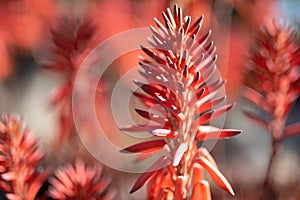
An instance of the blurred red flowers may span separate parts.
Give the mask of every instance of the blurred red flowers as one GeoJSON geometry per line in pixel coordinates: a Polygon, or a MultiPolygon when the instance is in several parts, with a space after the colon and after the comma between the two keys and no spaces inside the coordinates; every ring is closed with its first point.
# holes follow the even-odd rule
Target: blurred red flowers
{"type": "Polygon", "coordinates": [[[51,105],[59,109],[60,127],[58,146],[67,139],[70,139],[74,131],[74,126],[72,110],[72,94],[74,81],[75,77],[83,58],[88,52],[91,46],[91,42],[93,38],[95,30],[95,26],[90,18],[85,17],[79,20],[74,17],[66,16],[60,19],[57,24],[52,30],[52,41],[53,43],[50,50],[51,55],[48,61],[44,61],[45,63],[43,67],[52,71],[63,75],[64,79],[64,83],[53,90],[50,97],[50,101],[51,105]]]}
{"type": "Polygon", "coordinates": [[[296,99],[300,96],[300,49],[296,37],[296,31],[290,27],[279,23],[274,20],[265,26],[258,32],[255,45],[254,45],[251,57],[251,63],[247,66],[246,83],[247,87],[245,90],[244,96],[267,114],[267,119],[246,110],[245,114],[253,121],[267,130],[271,134],[272,142],[272,153],[267,168],[266,176],[264,183],[263,197],[276,198],[274,190],[271,185],[270,181],[271,171],[275,157],[283,140],[289,137],[300,133],[300,123],[298,122],[293,124],[287,125],[287,119],[296,99]]]}
{"type": "Polygon", "coordinates": [[[75,199],[77,200],[82,199],[82,200],[89,199],[106,200],[115,199],[116,191],[112,189],[108,190],[111,181],[109,178],[102,175],[102,168],[99,166],[86,166],[83,160],[77,159],[74,166],[68,164],[62,167],[55,172],[55,176],[50,181],[51,185],[49,191],[50,196],[54,199],[66,200],[75,199]]]}
{"type": "MultiPolygon", "coordinates": [[[[15,199],[163,199],[226,199],[230,195],[236,195],[236,199],[299,199],[300,173],[296,173],[300,161],[298,153],[300,126],[298,111],[300,91],[300,40],[296,24],[289,26],[284,23],[299,23],[298,1],[282,1],[228,0],[221,1],[205,0],[170,1],[166,0],[141,1],[137,0],[100,1],[0,0],[0,101],[0,111],[7,112],[16,111],[25,115],[42,138],[51,142],[43,141],[46,148],[42,151],[31,130],[26,127],[23,119],[17,114],[0,116],[0,198],[15,199]],[[124,37],[123,33],[135,33],[147,26],[153,18],[166,8],[175,5],[173,10],[167,9],[151,28],[152,35],[139,51],[132,44],[141,43],[137,37],[124,37]],[[244,110],[244,117],[239,109],[223,117],[235,104],[227,104],[226,99],[240,98],[244,80],[245,86],[244,97],[259,110],[244,110]],[[131,95],[126,92],[139,58],[139,72],[143,81],[133,80],[138,87],[131,95]],[[129,172],[135,172],[151,163],[132,185],[129,172]],[[259,134],[245,116],[263,128],[270,134],[266,137],[259,134]],[[220,141],[238,135],[241,131],[233,129],[224,129],[222,123],[226,123],[225,127],[237,126],[246,132],[229,142],[220,141]],[[104,173],[102,165],[90,165],[94,160],[92,155],[107,165],[108,174],[104,173]],[[120,129],[133,133],[120,135],[119,124],[131,124],[120,129]],[[272,152],[269,159],[266,159],[268,144],[271,139],[272,152]],[[111,180],[116,180],[120,185],[117,195],[111,180]],[[147,195],[140,189],[148,182],[147,195]],[[136,156],[134,165],[130,165],[131,156],[136,156]],[[214,159],[209,150],[218,141],[213,150],[214,159]],[[89,90],[90,86],[96,84],[97,90],[89,90]],[[116,168],[125,172],[116,172],[108,167],[116,168]],[[80,95],[84,91],[95,96],[80,95]],[[121,147],[121,153],[129,153],[134,155],[117,154],[121,147]],[[228,80],[225,95],[225,76],[228,80]],[[280,20],[269,22],[274,16],[280,20]],[[133,145],[123,147],[130,140],[133,145]],[[85,76],[77,82],[78,75],[85,76]],[[51,108],[45,109],[46,101],[51,108]],[[133,105],[136,113],[130,112],[133,105]],[[86,72],[81,68],[90,67],[86,72]],[[250,44],[252,49],[247,55],[250,44]],[[138,122],[132,124],[126,120],[138,122]],[[135,56],[142,52],[143,56],[135,56]],[[54,89],[48,94],[54,84],[54,89]]],[[[243,105],[244,101],[237,101],[243,105]]]]}
{"type": "Polygon", "coordinates": [[[48,176],[48,172],[39,167],[40,162],[44,155],[44,154],[39,148],[38,143],[29,129],[26,129],[25,125],[19,115],[3,115],[0,121],[0,175],[0,189],[6,192],[6,197],[11,200],[26,199],[35,199],[38,191],[48,176]]]}
{"type": "Polygon", "coordinates": [[[300,50],[299,45],[296,39],[296,32],[290,27],[273,21],[262,28],[258,33],[251,57],[251,63],[247,66],[246,84],[248,87],[245,91],[245,97],[255,104],[269,115],[267,120],[246,111],[246,115],[265,128],[269,130],[272,135],[274,142],[279,142],[286,137],[291,136],[300,132],[300,127],[299,123],[287,126],[286,128],[286,120],[295,100],[300,96],[300,50]]]}

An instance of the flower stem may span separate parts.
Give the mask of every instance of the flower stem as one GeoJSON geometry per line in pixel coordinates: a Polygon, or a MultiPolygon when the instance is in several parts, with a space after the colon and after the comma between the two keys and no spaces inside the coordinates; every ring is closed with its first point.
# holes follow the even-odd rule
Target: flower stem
{"type": "Polygon", "coordinates": [[[270,158],[268,164],[266,175],[263,185],[262,200],[265,199],[275,199],[275,194],[272,188],[271,183],[271,177],[272,167],[278,151],[278,149],[280,142],[277,141],[273,139],[272,146],[272,153],[270,158]]]}

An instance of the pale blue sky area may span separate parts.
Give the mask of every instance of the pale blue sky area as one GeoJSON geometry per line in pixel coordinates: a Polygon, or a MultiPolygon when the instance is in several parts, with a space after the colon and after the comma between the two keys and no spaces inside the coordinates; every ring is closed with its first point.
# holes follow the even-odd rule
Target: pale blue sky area
{"type": "Polygon", "coordinates": [[[279,6],[281,9],[283,17],[285,17],[288,22],[291,23],[300,24],[300,0],[280,0],[279,2],[279,6]]]}

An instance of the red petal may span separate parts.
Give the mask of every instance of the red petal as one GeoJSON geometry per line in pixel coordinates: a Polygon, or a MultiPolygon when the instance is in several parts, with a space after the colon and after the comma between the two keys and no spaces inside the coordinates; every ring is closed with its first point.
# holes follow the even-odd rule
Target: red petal
{"type": "Polygon", "coordinates": [[[299,96],[300,90],[300,85],[297,85],[293,87],[289,92],[286,98],[287,98],[288,102],[291,103],[296,100],[299,96]]]}
{"type": "Polygon", "coordinates": [[[197,133],[196,138],[201,141],[211,139],[226,139],[230,137],[232,137],[236,135],[241,133],[241,131],[240,130],[230,129],[219,129],[214,127],[208,126],[200,126],[198,129],[197,133]],[[208,130],[205,130],[206,129],[208,130]]]}
{"type": "MultiPolygon", "coordinates": [[[[202,64],[198,66],[198,67],[200,66],[201,68],[201,74],[204,78],[204,80],[209,80],[213,75],[217,68],[215,62],[216,64],[217,58],[216,54],[213,58],[212,60],[211,57],[208,57],[202,62],[206,62],[206,59],[208,59],[208,62],[204,65],[202,64]]],[[[215,51],[215,47],[212,47],[211,51],[215,51]]],[[[222,81],[220,86],[222,86],[224,83],[224,81],[222,81]]]]}
{"type": "Polygon", "coordinates": [[[49,175],[49,171],[46,171],[40,174],[35,178],[33,182],[30,186],[28,190],[26,195],[26,199],[35,199],[37,193],[42,185],[49,175]]]}
{"type": "MultiPolygon", "coordinates": [[[[204,57],[205,56],[204,53],[201,53],[201,54],[197,56],[193,62],[193,64],[190,68],[190,70],[194,73],[199,73],[200,76],[198,80],[197,81],[193,81],[193,82],[192,86],[196,88],[197,87],[201,84],[203,84],[205,81],[201,75],[200,69],[201,71],[201,65],[199,64],[203,63],[204,57]]],[[[195,47],[194,45],[193,49],[195,47]]],[[[194,54],[194,53],[195,52],[191,53],[194,54]]],[[[200,48],[201,50],[201,47],[200,48]]]]}
{"type": "Polygon", "coordinates": [[[1,175],[2,179],[8,181],[12,181],[16,179],[16,173],[14,172],[7,172],[1,175]]]}
{"type": "Polygon", "coordinates": [[[236,104],[232,103],[215,109],[213,110],[215,111],[213,115],[211,120],[212,120],[218,117],[226,112],[232,108],[232,107],[236,104]]]}
{"type": "Polygon", "coordinates": [[[190,86],[193,87],[199,83],[201,75],[200,76],[200,72],[196,72],[194,75],[193,81],[190,83],[190,86]]]}
{"type": "Polygon", "coordinates": [[[204,171],[202,165],[201,165],[198,163],[194,163],[193,166],[193,172],[192,185],[194,185],[204,179],[204,171]]]}
{"type": "Polygon", "coordinates": [[[206,123],[210,121],[211,117],[213,116],[214,110],[212,110],[203,114],[198,115],[196,118],[196,120],[199,120],[199,124],[201,125],[206,123]]]}
{"type": "Polygon", "coordinates": [[[187,32],[192,35],[193,34],[195,34],[197,29],[201,28],[199,27],[202,23],[204,16],[202,15],[196,20],[198,21],[196,21],[192,24],[187,32]]]}
{"type": "Polygon", "coordinates": [[[183,76],[186,80],[188,78],[189,74],[188,69],[188,65],[185,65],[183,72],[183,76]]]}
{"type": "Polygon", "coordinates": [[[156,99],[154,99],[150,97],[145,95],[138,92],[133,92],[133,96],[134,95],[140,99],[146,106],[151,107],[155,105],[156,104],[160,104],[158,100],[156,99]]]}
{"type": "Polygon", "coordinates": [[[268,112],[270,109],[270,105],[266,103],[266,101],[264,97],[258,92],[253,89],[252,89],[248,87],[246,87],[244,93],[244,95],[243,96],[247,98],[249,100],[255,104],[259,107],[263,109],[268,112]]]}
{"type": "Polygon", "coordinates": [[[179,176],[176,181],[176,183],[174,195],[174,200],[182,200],[183,198],[182,199],[183,195],[183,180],[184,182],[183,178],[184,180],[183,176],[179,176]]]}
{"type": "Polygon", "coordinates": [[[162,128],[162,126],[156,125],[157,126],[153,125],[130,125],[126,126],[119,129],[123,131],[138,132],[146,132],[157,129],[162,128]]]}
{"type": "Polygon", "coordinates": [[[222,102],[226,99],[226,96],[222,96],[224,97],[217,98],[211,101],[209,101],[206,103],[202,105],[201,105],[199,109],[200,113],[204,112],[213,108],[222,102]]]}
{"type": "Polygon", "coordinates": [[[287,126],[287,128],[285,130],[284,135],[285,137],[289,137],[300,133],[300,122],[298,122],[287,126]]]}
{"type": "Polygon", "coordinates": [[[205,158],[218,169],[218,167],[214,159],[211,155],[205,148],[202,147],[198,149],[198,155],[205,158]]]}
{"type": "Polygon", "coordinates": [[[167,15],[166,16],[165,12],[162,12],[162,15],[165,22],[165,27],[167,28],[168,34],[169,35],[171,35],[170,31],[172,30],[169,30],[173,27],[172,24],[172,23],[169,19],[167,15]]]}
{"type": "Polygon", "coordinates": [[[189,16],[187,16],[185,22],[182,27],[184,30],[188,30],[190,25],[191,19],[191,17],[189,16]]]}
{"type": "Polygon", "coordinates": [[[131,193],[135,192],[136,191],[142,187],[158,170],[160,168],[168,164],[169,162],[168,158],[165,156],[163,156],[157,160],[147,171],[142,174],[141,175],[135,183],[133,187],[130,192],[131,193]]]}
{"type": "MultiPolygon", "coordinates": [[[[167,101],[166,100],[158,97],[160,96],[156,97],[160,99],[154,99],[150,97],[149,97],[137,92],[133,92],[133,94],[139,98],[145,105],[149,107],[153,107],[154,105],[158,104],[164,107],[164,108],[169,110],[176,119],[182,121],[184,116],[183,115],[179,109],[174,105],[167,101]]],[[[163,112],[162,114],[164,114],[163,112]]]]}
{"type": "Polygon", "coordinates": [[[137,109],[134,110],[141,116],[146,119],[155,121],[156,122],[161,124],[162,123],[167,123],[168,121],[168,120],[161,117],[157,115],[143,110],[137,109]]]}
{"type": "Polygon", "coordinates": [[[167,91],[161,86],[153,84],[144,84],[139,87],[141,87],[144,92],[145,90],[145,92],[153,97],[158,98],[156,97],[160,96],[164,98],[166,98],[166,93],[167,91]]]}
{"type": "Polygon", "coordinates": [[[101,178],[101,180],[97,182],[98,183],[93,186],[93,190],[92,191],[96,193],[100,193],[104,192],[111,182],[111,180],[112,179],[108,178],[104,177],[106,178],[101,178]]]}
{"type": "Polygon", "coordinates": [[[66,69],[64,64],[60,64],[62,63],[58,60],[56,59],[55,58],[52,62],[46,63],[42,65],[43,68],[49,70],[50,70],[57,73],[61,73],[65,72],[66,69]]]}
{"type": "Polygon", "coordinates": [[[218,185],[228,192],[232,195],[234,196],[234,192],[230,184],[220,171],[211,163],[205,158],[204,157],[200,157],[198,160],[199,164],[201,164],[210,175],[212,178],[216,183],[218,185]]]}
{"type": "Polygon", "coordinates": [[[200,124],[204,124],[218,117],[226,112],[232,108],[234,104],[230,104],[223,106],[210,111],[206,112],[203,114],[201,113],[197,115],[203,117],[205,116],[205,118],[201,120],[201,117],[199,123],[200,124]]]}
{"type": "Polygon", "coordinates": [[[220,78],[219,79],[206,85],[205,86],[206,91],[205,89],[205,95],[208,95],[213,92],[218,90],[220,87],[224,85],[225,81],[226,80],[224,80],[220,78]]]}
{"type": "Polygon", "coordinates": [[[197,44],[193,47],[196,47],[190,51],[193,51],[195,50],[198,49],[197,47],[201,46],[202,49],[204,45],[208,40],[208,39],[210,36],[212,32],[210,29],[205,35],[198,39],[196,43],[194,44],[197,44]]]}
{"type": "Polygon", "coordinates": [[[196,94],[195,94],[197,98],[197,99],[201,98],[205,91],[205,88],[201,88],[197,90],[196,89],[196,94]]]}
{"type": "Polygon", "coordinates": [[[50,94],[50,101],[51,105],[55,106],[56,105],[62,101],[72,90],[71,86],[69,85],[71,84],[64,84],[64,85],[57,87],[52,90],[50,94]]]}
{"type": "Polygon", "coordinates": [[[143,51],[149,56],[154,59],[154,60],[160,64],[164,64],[167,62],[165,61],[154,53],[155,52],[151,51],[150,50],[146,48],[141,45],[142,46],[140,46],[143,51]]]}
{"type": "Polygon", "coordinates": [[[201,180],[200,182],[195,185],[194,185],[193,189],[192,200],[210,200],[212,199],[211,196],[210,188],[209,183],[205,180],[201,180]]]}
{"type": "Polygon", "coordinates": [[[77,179],[77,180],[80,184],[85,185],[86,183],[86,167],[84,161],[80,159],[77,159],[75,162],[75,167],[77,174],[76,173],[77,179]]]}
{"type": "Polygon", "coordinates": [[[142,152],[148,151],[146,152],[153,151],[160,149],[164,147],[166,143],[165,140],[152,140],[150,141],[142,142],[131,146],[126,148],[120,151],[125,152],[129,152],[133,153],[142,152]]]}
{"type": "MultiPolygon", "coordinates": [[[[161,31],[160,30],[165,32],[166,34],[165,28],[160,28],[162,27],[156,28],[155,28],[151,25],[150,24],[150,29],[153,34],[153,36],[154,36],[160,41],[164,41],[164,40],[163,36],[157,31],[161,31]]],[[[156,18],[153,20],[157,22],[162,26],[163,25],[159,23],[161,22],[156,21],[156,18]]]]}
{"type": "Polygon", "coordinates": [[[22,199],[19,195],[11,193],[7,193],[9,194],[6,194],[6,198],[9,200],[22,200],[22,199]]]}
{"type": "MultiPolygon", "coordinates": [[[[169,197],[167,196],[171,193],[172,193],[169,189],[163,188],[161,188],[157,196],[157,199],[168,199],[169,197]]],[[[151,199],[151,197],[148,193],[148,199],[151,199]]]]}
{"type": "Polygon", "coordinates": [[[268,122],[267,122],[263,119],[255,114],[248,111],[243,111],[246,116],[256,123],[262,127],[266,129],[268,129],[268,122]]]}

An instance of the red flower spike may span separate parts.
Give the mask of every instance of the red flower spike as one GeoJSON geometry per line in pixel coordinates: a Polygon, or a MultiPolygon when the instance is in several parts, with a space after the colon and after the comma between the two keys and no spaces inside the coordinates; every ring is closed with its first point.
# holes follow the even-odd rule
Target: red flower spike
{"type": "Polygon", "coordinates": [[[277,154],[279,147],[284,139],[288,137],[299,133],[299,124],[287,125],[287,121],[289,113],[295,101],[300,95],[299,85],[300,83],[300,50],[296,31],[292,27],[281,24],[274,20],[257,31],[257,37],[250,56],[251,61],[246,69],[245,85],[247,86],[244,96],[267,114],[266,121],[256,114],[245,111],[247,117],[264,128],[267,129],[272,139],[272,153],[269,160],[265,179],[263,185],[263,194],[262,198],[266,198],[275,194],[275,190],[272,186],[271,181],[271,174],[274,158],[277,154]]]}
{"type": "Polygon", "coordinates": [[[110,200],[114,199],[116,195],[116,191],[110,188],[111,180],[103,176],[101,167],[99,171],[96,166],[86,166],[82,160],[77,159],[74,166],[68,164],[61,168],[56,171],[54,175],[50,180],[51,185],[49,189],[49,194],[51,198],[64,200],[71,199],[93,199],[110,200]]]}
{"type": "Polygon", "coordinates": [[[0,120],[0,124],[1,128],[0,133],[0,140],[1,144],[0,149],[0,189],[6,192],[6,197],[9,199],[35,199],[39,190],[44,182],[48,177],[49,173],[47,170],[41,171],[37,171],[38,166],[44,155],[44,153],[38,148],[38,141],[34,137],[32,132],[25,128],[25,124],[18,115],[4,115],[0,120]]]}
{"type": "Polygon", "coordinates": [[[300,49],[296,38],[297,32],[288,26],[272,21],[272,22],[260,29],[257,34],[257,39],[252,51],[251,57],[252,63],[247,66],[247,77],[252,77],[254,80],[245,80],[247,87],[244,96],[268,114],[268,121],[263,120],[260,116],[246,111],[245,113],[249,118],[269,131],[272,137],[273,143],[277,145],[283,139],[287,137],[298,133],[296,125],[287,126],[286,122],[291,108],[292,108],[294,102],[300,95],[299,85],[300,83],[300,49]]]}
{"type": "Polygon", "coordinates": [[[90,50],[91,42],[95,32],[95,26],[91,20],[87,18],[82,18],[79,20],[69,16],[62,19],[57,24],[51,31],[52,41],[52,46],[50,50],[50,58],[44,61],[43,67],[48,70],[60,74],[64,77],[65,81],[63,84],[54,88],[50,95],[50,105],[59,109],[59,121],[60,125],[58,146],[71,137],[73,132],[74,126],[71,102],[72,102],[72,95],[74,80],[79,67],[86,53],[90,50]]]}
{"type": "MultiPolygon", "coordinates": [[[[144,71],[139,73],[150,83],[134,82],[143,92],[133,92],[134,96],[140,100],[150,111],[136,109],[137,113],[142,117],[151,121],[148,125],[141,125],[128,126],[122,129],[126,131],[142,132],[148,130],[157,140],[137,144],[124,149],[134,152],[144,152],[155,148],[159,149],[164,148],[168,149],[170,159],[161,169],[149,170],[141,175],[130,192],[135,192],[149,180],[148,189],[148,199],[189,199],[193,198],[204,199],[211,199],[209,187],[203,176],[202,168],[210,172],[217,184],[233,194],[233,190],[218,169],[212,157],[202,149],[197,150],[197,140],[229,138],[240,133],[240,131],[228,129],[215,129],[204,131],[200,129],[212,120],[231,109],[233,104],[226,105],[216,108],[226,97],[220,97],[214,98],[224,84],[224,80],[220,78],[215,80],[214,74],[216,67],[217,56],[214,55],[216,49],[213,42],[209,41],[211,31],[199,37],[203,16],[193,23],[190,16],[183,18],[181,8],[175,5],[173,15],[169,9],[162,13],[164,25],[155,18],[154,20],[158,27],[149,26],[153,36],[148,41],[152,48],[141,47],[147,58],[139,57],[141,67],[144,71]],[[153,110],[153,106],[159,104],[165,111],[153,110]],[[197,162],[203,159],[208,162],[197,162]],[[161,127],[156,126],[157,122],[161,127]]],[[[157,162],[153,165],[158,167],[157,162]]]]}

